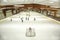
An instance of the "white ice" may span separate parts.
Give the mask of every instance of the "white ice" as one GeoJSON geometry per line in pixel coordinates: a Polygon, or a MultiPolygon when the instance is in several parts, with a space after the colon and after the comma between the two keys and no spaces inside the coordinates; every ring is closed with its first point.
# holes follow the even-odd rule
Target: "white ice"
{"type": "Polygon", "coordinates": [[[18,14],[11,17],[0,23],[0,40],[60,40],[60,24],[59,24],[47,19],[47,18],[44,17],[44,15],[42,15],[39,13],[31,11],[27,12],[21,12],[18,14]],[[34,37],[26,37],[25,33],[26,35],[26,29],[28,28],[31,27],[35,29],[36,36],[34,37]],[[23,22],[21,22],[21,18],[23,17],[23,22]],[[29,17],[29,20],[26,20],[26,17],[29,17]],[[34,18],[36,18],[35,22],[34,19],[34,18]],[[12,22],[11,20],[12,18],[12,22]]]}

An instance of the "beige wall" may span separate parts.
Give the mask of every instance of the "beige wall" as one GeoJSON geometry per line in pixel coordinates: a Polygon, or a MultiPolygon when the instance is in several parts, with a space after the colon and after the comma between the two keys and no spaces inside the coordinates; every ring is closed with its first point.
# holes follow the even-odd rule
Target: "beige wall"
{"type": "Polygon", "coordinates": [[[37,4],[45,4],[45,5],[50,5],[51,7],[57,7],[57,8],[60,7],[60,5],[59,5],[59,0],[8,0],[6,1],[6,0],[4,0],[4,1],[2,0],[2,3],[1,4],[25,4],[25,3],[37,3],[37,4]],[[4,1],[5,1],[5,2],[4,1]],[[53,2],[53,3],[52,3],[53,2]]]}

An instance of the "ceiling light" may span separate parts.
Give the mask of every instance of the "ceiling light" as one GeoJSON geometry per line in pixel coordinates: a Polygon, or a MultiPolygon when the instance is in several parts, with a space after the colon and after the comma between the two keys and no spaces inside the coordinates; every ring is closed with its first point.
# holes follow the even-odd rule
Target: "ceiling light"
{"type": "Polygon", "coordinates": [[[51,2],[48,3],[55,3],[51,1],[51,2]]]}

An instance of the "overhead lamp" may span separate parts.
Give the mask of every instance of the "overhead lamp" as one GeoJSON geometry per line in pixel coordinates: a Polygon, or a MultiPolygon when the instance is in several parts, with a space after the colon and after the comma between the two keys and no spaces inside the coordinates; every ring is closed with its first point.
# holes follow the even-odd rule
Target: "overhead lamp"
{"type": "Polygon", "coordinates": [[[50,2],[48,3],[55,3],[52,1],[50,2]]]}

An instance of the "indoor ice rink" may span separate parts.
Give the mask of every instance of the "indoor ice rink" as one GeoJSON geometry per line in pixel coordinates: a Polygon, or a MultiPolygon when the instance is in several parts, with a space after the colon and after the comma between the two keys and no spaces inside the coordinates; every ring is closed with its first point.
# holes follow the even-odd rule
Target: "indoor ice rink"
{"type": "Polygon", "coordinates": [[[0,40],[60,40],[60,22],[57,21],[51,18],[45,16],[37,12],[33,11],[23,11],[15,15],[8,17],[4,19],[0,20],[0,40]]]}

